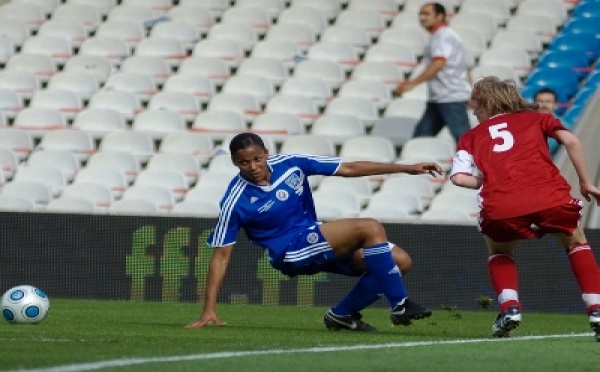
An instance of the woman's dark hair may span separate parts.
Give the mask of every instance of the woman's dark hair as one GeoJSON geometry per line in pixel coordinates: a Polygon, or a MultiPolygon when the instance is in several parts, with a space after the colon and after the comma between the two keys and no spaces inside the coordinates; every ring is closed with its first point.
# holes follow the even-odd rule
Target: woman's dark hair
{"type": "Polygon", "coordinates": [[[257,145],[265,150],[266,148],[263,141],[260,136],[253,133],[245,132],[244,133],[240,133],[233,137],[229,144],[229,148],[231,156],[235,155],[236,152],[252,145],[257,145]]]}

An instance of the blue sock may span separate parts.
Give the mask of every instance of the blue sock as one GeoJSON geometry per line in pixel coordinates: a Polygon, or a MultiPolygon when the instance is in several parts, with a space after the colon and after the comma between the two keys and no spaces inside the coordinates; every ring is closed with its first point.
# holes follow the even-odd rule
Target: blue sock
{"type": "Polygon", "coordinates": [[[368,272],[372,275],[380,288],[379,292],[383,292],[389,302],[392,309],[407,296],[400,271],[393,259],[391,253],[388,243],[387,242],[363,248],[363,254],[368,272]]]}
{"type": "Polygon", "coordinates": [[[343,298],[339,304],[332,308],[332,312],[337,315],[350,315],[358,312],[367,307],[377,300],[381,296],[378,292],[379,287],[373,275],[367,272],[368,273],[363,274],[356,284],[354,288],[343,298]]]}

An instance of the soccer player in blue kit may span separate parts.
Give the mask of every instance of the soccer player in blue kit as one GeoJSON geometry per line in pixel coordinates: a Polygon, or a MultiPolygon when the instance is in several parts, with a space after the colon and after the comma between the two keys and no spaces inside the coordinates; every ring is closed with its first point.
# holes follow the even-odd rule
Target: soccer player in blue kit
{"type": "Polygon", "coordinates": [[[318,222],[307,177],[311,175],[354,177],[398,173],[440,175],[442,168],[433,162],[408,165],[362,161],[345,162],[336,157],[290,154],[269,155],[261,138],[253,133],[240,133],[232,139],[229,146],[233,163],[241,170],[231,182],[221,202],[221,211],[215,228],[208,239],[208,244],[215,248],[209,265],[204,306],[199,319],[186,327],[197,328],[210,324],[225,325],[216,314],[217,296],[227,269],[239,229],[243,228],[250,241],[266,249],[272,267],[291,277],[298,275],[308,275],[324,272],[360,277],[355,286],[344,299],[325,314],[324,321],[326,328],[335,330],[374,331],[373,327],[361,320],[360,311],[376,301],[383,292],[389,302],[391,322],[396,325],[410,325],[413,320],[430,317],[430,309],[409,300],[401,275],[411,267],[410,257],[404,250],[387,241],[386,231],[379,222],[370,218],[351,218],[322,223],[318,222]]]}

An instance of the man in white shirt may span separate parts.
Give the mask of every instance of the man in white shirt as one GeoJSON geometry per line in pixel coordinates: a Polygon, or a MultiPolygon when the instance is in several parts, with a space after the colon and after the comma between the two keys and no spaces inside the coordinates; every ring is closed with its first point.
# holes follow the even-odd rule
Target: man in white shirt
{"type": "Polygon", "coordinates": [[[466,52],[461,40],[456,33],[447,26],[446,19],[446,11],[443,5],[434,2],[425,4],[420,8],[419,19],[421,24],[431,35],[429,44],[424,56],[426,66],[425,70],[414,79],[404,81],[396,88],[395,93],[401,95],[420,83],[427,82],[429,96],[425,112],[415,128],[414,137],[437,135],[445,125],[456,140],[466,131],[470,129],[466,105],[471,93],[466,62],[466,52]]]}

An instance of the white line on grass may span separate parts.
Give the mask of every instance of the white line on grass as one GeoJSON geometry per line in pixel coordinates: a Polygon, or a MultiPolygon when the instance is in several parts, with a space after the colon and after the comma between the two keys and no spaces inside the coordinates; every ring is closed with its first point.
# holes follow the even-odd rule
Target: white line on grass
{"type": "Polygon", "coordinates": [[[318,347],[294,349],[281,349],[254,351],[223,352],[164,357],[140,358],[119,359],[77,364],[66,365],[43,369],[19,370],[30,372],[64,372],[87,371],[113,367],[121,367],[153,363],[179,362],[187,361],[242,357],[249,356],[256,356],[278,354],[309,353],[317,353],[343,351],[395,348],[426,346],[481,343],[492,342],[511,342],[563,338],[584,337],[591,337],[594,333],[579,333],[577,334],[563,334],[515,337],[511,338],[500,338],[468,339],[437,341],[428,341],[363,345],[318,347]]]}

